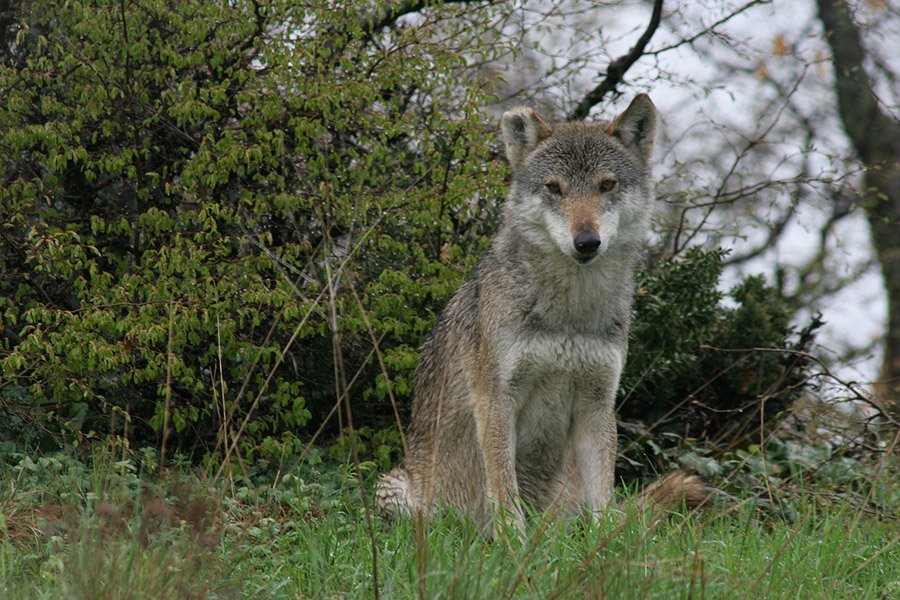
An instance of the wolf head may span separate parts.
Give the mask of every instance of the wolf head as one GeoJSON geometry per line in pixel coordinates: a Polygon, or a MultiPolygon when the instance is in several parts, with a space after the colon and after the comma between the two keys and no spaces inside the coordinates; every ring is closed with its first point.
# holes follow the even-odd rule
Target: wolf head
{"type": "Polygon", "coordinates": [[[590,124],[572,123],[548,123],[530,108],[516,108],[505,113],[501,120],[501,127],[512,172],[512,185],[506,207],[506,224],[518,230],[529,242],[541,247],[554,246],[565,256],[580,264],[588,264],[613,246],[638,242],[643,238],[653,195],[649,163],[653,149],[657,115],[656,109],[646,94],[636,96],[625,111],[611,122],[590,124]]]}

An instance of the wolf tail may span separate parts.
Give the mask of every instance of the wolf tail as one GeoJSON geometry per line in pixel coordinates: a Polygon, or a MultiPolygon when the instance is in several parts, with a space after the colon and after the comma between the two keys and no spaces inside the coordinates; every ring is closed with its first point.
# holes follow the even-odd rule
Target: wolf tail
{"type": "Polygon", "coordinates": [[[409,478],[405,469],[398,467],[380,477],[376,487],[376,506],[379,512],[383,517],[390,518],[410,515],[411,509],[409,482],[409,478]]]}
{"type": "Polygon", "coordinates": [[[705,482],[699,475],[693,474],[681,470],[677,470],[667,474],[663,477],[644,488],[637,497],[637,505],[639,512],[643,513],[649,511],[659,518],[672,513],[684,511],[689,512],[700,508],[712,502],[721,492],[715,487],[705,482]]]}

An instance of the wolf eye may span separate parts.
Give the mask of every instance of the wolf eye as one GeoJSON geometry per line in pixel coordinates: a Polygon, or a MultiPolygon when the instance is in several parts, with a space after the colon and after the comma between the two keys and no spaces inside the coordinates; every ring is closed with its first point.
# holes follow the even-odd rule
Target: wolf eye
{"type": "Polygon", "coordinates": [[[606,179],[601,182],[600,187],[601,191],[605,192],[609,192],[615,189],[617,185],[617,181],[614,179],[606,179]]]}
{"type": "Polygon", "coordinates": [[[550,193],[554,195],[561,195],[561,187],[557,182],[553,181],[548,181],[550,182],[545,183],[545,189],[550,193]]]}

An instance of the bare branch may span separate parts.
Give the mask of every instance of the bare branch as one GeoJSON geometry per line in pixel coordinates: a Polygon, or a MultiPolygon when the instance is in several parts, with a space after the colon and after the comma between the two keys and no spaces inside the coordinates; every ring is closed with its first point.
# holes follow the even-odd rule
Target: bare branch
{"type": "Polygon", "coordinates": [[[607,93],[614,90],[621,81],[628,70],[644,53],[646,47],[660,23],[663,4],[663,0],[655,0],[652,15],[647,27],[635,45],[628,53],[612,61],[608,67],[603,81],[586,95],[572,113],[568,116],[567,120],[572,121],[584,120],[594,106],[601,102],[607,93]]]}
{"type": "Polygon", "coordinates": [[[729,266],[746,262],[762,254],[774,246],[780,239],[788,224],[796,213],[800,198],[800,194],[796,193],[792,199],[783,215],[774,222],[770,228],[765,240],[756,247],[748,251],[730,256],[722,261],[722,266],[729,266]]]}
{"type": "Polygon", "coordinates": [[[894,427],[900,426],[900,422],[894,419],[888,410],[880,402],[865,391],[857,382],[846,380],[829,369],[827,364],[819,357],[804,350],[799,350],[795,348],[771,348],[763,347],[741,348],[724,348],[702,343],[701,348],[719,352],[740,353],[776,353],[798,357],[814,363],[821,369],[821,374],[840,385],[842,389],[852,393],[852,399],[875,409],[888,424],[894,427]]]}
{"type": "Polygon", "coordinates": [[[703,36],[716,32],[716,29],[742,14],[751,8],[757,5],[770,3],[772,0],[752,0],[696,33],[687,37],[684,37],[677,42],[663,47],[656,50],[645,53],[646,56],[656,56],[680,47],[684,45],[691,45],[703,36]]]}

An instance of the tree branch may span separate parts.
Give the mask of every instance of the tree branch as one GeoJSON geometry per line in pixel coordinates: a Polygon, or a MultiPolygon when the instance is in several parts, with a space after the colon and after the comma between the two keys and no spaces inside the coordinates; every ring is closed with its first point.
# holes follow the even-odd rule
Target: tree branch
{"type": "Polygon", "coordinates": [[[736,17],[744,13],[756,5],[769,3],[773,0],[752,0],[711,24],[705,27],[700,31],[692,35],[683,38],[677,42],[671,44],[657,49],[651,52],[644,53],[647,56],[658,56],[663,53],[667,52],[685,45],[691,45],[703,36],[714,33],[717,28],[727,23],[736,17]]]}
{"type": "MultiPolygon", "coordinates": [[[[370,36],[384,28],[393,26],[400,17],[416,12],[418,12],[430,4],[427,0],[408,0],[397,6],[386,5],[372,13],[363,17],[360,22],[360,28],[370,36]]],[[[445,0],[444,4],[453,4],[457,3],[464,4],[480,2],[484,0],[445,0]]]]}
{"type": "Polygon", "coordinates": [[[628,69],[642,56],[647,45],[660,24],[662,9],[664,0],[654,0],[654,6],[650,21],[647,27],[635,45],[630,49],[628,53],[613,60],[608,67],[603,81],[586,95],[579,104],[568,117],[567,121],[575,121],[584,120],[595,105],[601,102],[607,93],[615,90],[616,86],[621,82],[628,69]]]}

